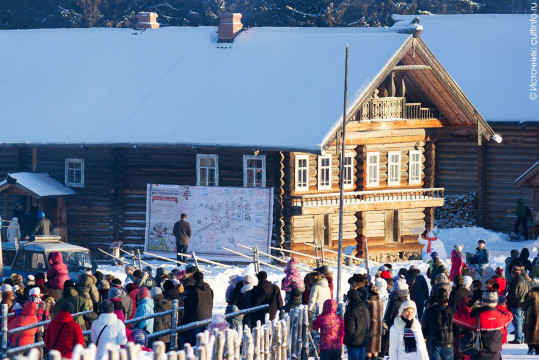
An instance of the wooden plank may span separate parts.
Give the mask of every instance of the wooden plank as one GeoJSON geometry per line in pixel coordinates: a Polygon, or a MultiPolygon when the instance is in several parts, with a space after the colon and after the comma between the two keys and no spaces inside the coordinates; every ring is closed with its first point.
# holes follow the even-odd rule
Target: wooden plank
{"type": "Polygon", "coordinates": [[[347,132],[362,131],[379,130],[402,129],[425,128],[440,128],[444,126],[440,120],[436,119],[429,120],[406,120],[384,121],[377,122],[375,121],[368,122],[364,121],[355,121],[347,123],[347,132]]]}

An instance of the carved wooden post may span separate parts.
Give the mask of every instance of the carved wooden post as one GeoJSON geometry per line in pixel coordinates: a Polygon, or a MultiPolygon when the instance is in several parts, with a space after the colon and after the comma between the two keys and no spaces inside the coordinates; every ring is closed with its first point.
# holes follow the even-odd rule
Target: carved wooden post
{"type": "Polygon", "coordinates": [[[186,360],[186,354],[184,350],[179,350],[181,351],[177,351],[177,358],[178,356],[177,360],[186,360]]]}
{"type": "Polygon", "coordinates": [[[225,344],[225,334],[221,331],[219,331],[216,338],[215,353],[214,360],[223,360],[223,355],[225,344]]]}

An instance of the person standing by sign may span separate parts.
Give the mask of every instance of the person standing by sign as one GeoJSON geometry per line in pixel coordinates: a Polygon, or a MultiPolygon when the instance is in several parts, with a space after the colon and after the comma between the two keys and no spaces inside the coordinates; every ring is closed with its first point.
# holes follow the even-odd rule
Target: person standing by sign
{"type": "MultiPolygon", "coordinates": [[[[186,254],[192,232],[191,225],[186,221],[187,215],[183,213],[181,215],[181,220],[175,223],[173,229],[173,234],[176,239],[176,249],[177,253],[186,254]]],[[[177,261],[185,262],[186,258],[187,257],[177,254],[177,261]]]]}

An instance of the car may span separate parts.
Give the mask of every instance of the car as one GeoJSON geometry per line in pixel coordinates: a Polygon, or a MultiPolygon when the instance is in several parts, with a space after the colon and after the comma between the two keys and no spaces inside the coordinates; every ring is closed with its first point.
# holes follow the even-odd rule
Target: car
{"type": "Polygon", "coordinates": [[[62,242],[60,236],[35,236],[26,241],[19,241],[18,250],[15,242],[8,242],[2,243],[2,251],[4,266],[4,278],[9,278],[13,273],[20,274],[25,278],[30,274],[34,275],[38,272],[47,272],[49,267],[48,258],[49,254],[53,252],[61,252],[63,261],[67,265],[70,278],[75,281],[80,273],[86,269],[92,267],[91,255],[89,249],[79,246],[62,242]]]}

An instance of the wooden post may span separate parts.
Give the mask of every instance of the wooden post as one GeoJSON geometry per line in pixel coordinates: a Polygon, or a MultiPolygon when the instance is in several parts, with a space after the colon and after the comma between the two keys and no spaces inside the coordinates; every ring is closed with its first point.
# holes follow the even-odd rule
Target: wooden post
{"type": "Polygon", "coordinates": [[[258,246],[256,246],[253,248],[254,256],[255,272],[258,273],[260,272],[260,263],[258,250],[258,246]]]}
{"type": "Polygon", "coordinates": [[[348,69],[348,58],[349,48],[347,43],[346,49],[345,66],[344,93],[344,104],[342,124],[342,139],[340,159],[339,186],[340,193],[339,204],[339,217],[338,240],[338,258],[337,287],[337,291],[336,298],[338,303],[340,301],[341,297],[342,259],[342,243],[343,221],[343,209],[344,205],[343,200],[343,190],[344,178],[343,174],[344,170],[345,146],[346,125],[347,107],[347,91],[348,69]]]}
{"type": "Polygon", "coordinates": [[[261,326],[256,326],[254,330],[254,360],[258,360],[260,359],[261,347],[261,326]]]}
{"type": "Polygon", "coordinates": [[[171,321],[171,325],[170,348],[172,350],[176,350],[177,346],[177,330],[176,332],[177,324],[177,319],[179,303],[179,300],[175,299],[173,302],[172,308],[171,321]]]}
{"type": "Polygon", "coordinates": [[[51,360],[61,360],[62,356],[60,352],[57,350],[52,350],[48,352],[48,359],[51,360]]]}
{"type": "Polygon", "coordinates": [[[139,268],[140,269],[142,270],[142,262],[141,258],[140,249],[137,249],[138,258],[139,268]]]}
{"type": "Polygon", "coordinates": [[[321,252],[321,261],[323,266],[325,264],[325,260],[324,257],[325,257],[324,250],[324,243],[323,241],[319,239],[319,244],[321,252]]]}
{"type": "Polygon", "coordinates": [[[366,237],[364,239],[365,258],[365,266],[367,270],[367,275],[369,274],[369,270],[368,253],[368,241],[366,237]]]}
{"type": "Polygon", "coordinates": [[[195,266],[198,270],[199,268],[198,260],[195,253],[193,251],[192,254],[195,265],[195,266]]]}
{"type": "Polygon", "coordinates": [[[313,239],[313,241],[315,252],[316,262],[316,266],[317,268],[321,266],[320,265],[318,253],[318,246],[316,240],[317,239],[313,239]]]}

